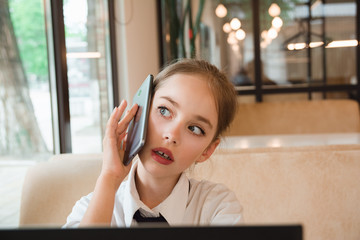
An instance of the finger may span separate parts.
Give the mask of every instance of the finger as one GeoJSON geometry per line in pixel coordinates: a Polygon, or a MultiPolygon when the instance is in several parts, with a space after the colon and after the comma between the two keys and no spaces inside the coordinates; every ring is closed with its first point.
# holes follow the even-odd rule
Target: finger
{"type": "Polygon", "coordinates": [[[117,124],[120,118],[126,107],[127,103],[125,100],[123,100],[120,105],[119,107],[115,107],[107,123],[106,128],[105,135],[113,134],[117,127],[117,124]]]}
{"type": "Polygon", "coordinates": [[[107,124],[109,125],[107,126],[115,125],[113,124],[118,122],[117,120],[119,117],[120,113],[122,113],[126,107],[127,104],[125,100],[123,100],[120,105],[119,107],[115,107],[111,115],[110,116],[107,124]],[[120,108],[120,112],[119,110],[120,108]]]}
{"type": "Polygon", "coordinates": [[[116,128],[117,125],[115,125],[119,122],[121,117],[125,110],[127,106],[127,104],[126,100],[122,100],[122,101],[118,108],[117,112],[114,117],[113,120],[113,125],[114,123],[116,128]]]}
{"type": "Polygon", "coordinates": [[[112,112],[107,122],[105,134],[106,135],[108,134],[112,126],[112,124],[114,120],[113,120],[117,112],[117,107],[115,107],[112,112]]]}
{"type": "Polygon", "coordinates": [[[136,104],[132,106],[132,107],[125,115],[118,124],[118,128],[120,133],[121,133],[126,130],[130,122],[134,117],[137,111],[138,107],[138,105],[136,104]]]}

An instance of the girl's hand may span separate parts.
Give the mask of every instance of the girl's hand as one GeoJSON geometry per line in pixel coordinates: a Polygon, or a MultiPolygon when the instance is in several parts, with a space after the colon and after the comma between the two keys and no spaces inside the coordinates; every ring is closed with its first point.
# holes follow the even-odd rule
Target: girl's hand
{"type": "Polygon", "coordinates": [[[121,183],[128,174],[132,165],[124,166],[123,162],[123,158],[126,144],[126,139],[127,129],[130,122],[134,117],[139,106],[135,104],[131,109],[127,111],[123,118],[119,121],[126,108],[127,103],[124,99],[118,108],[116,106],[107,123],[105,134],[103,141],[104,154],[103,155],[103,163],[101,172],[100,177],[107,181],[111,181],[114,185],[115,189],[119,187],[121,183]]]}
{"type": "Polygon", "coordinates": [[[81,219],[80,226],[97,226],[101,225],[106,226],[110,226],[113,213],[116,192],[121,183],[129,172],[131,165],[125,167],[123,164],[123,158],[125,147],[126,133],[128,125],[135,115],[138,108],[135,104],[125,115],[120,122],[120,119],[125,110],[127,105],[126,101],[122,101],[119,107],[116,107],[110,117],[107,124],[105,134],[103,141],[103,147],[104,149],[102,169],[99,177],[96,183],[92,198],[82,220],[81,219]]]}

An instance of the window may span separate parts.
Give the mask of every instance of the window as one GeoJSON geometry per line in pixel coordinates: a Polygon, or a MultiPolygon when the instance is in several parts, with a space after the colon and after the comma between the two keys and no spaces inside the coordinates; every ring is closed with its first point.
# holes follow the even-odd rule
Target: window
{"type": "Polygon", "coordinates": [[[101,0],[91,1],[81,0],[66,0],[64,3],[64,19],[65,27],[67,67],[67,75],[69,84],[69,94],[70,114],[72,153],[81,153],[102,152],[102,139],[110,109],[113,105],[111,80],[112,78],[111,67],[111,61],[109,55],[110,46],[108,22],[109,17],[107,11],[107,1],[101,0]]]}
{"type": "Polygon", "coordinates": [[[60,108],[68,108],[70,113],[71,132],[70,136],[71,144],[70,152],[80,153],[101,152],[102,148],[102,136],[109,113],[114,103],[112,64],[110,52],[110,36],[108,6],[107,1],[102,0],[94,1],[76,1],[68,0],[64,1],[64,18],[66,37],[66,57],[67,63],[63,69],[57,67],[55,58],[60,54],[55,50],[59,46],[52,34],[58,30],[53,27],[51,19],[50,2],[38,0],[33,1],[15,0],[4,1],[2,8],[7,10],[6,14],[2,14],[1,50],[5,52],[1,66],[0,87],[1,99],[0,130],[1,145],[0,152],[2,158],[38,158],[40,154],[45,158],[54,153],[67,151],[60,150],[58,137],[65,134],[57,117],[65,114],[60,108]],[[68,79],[68,88],[59,91],[57,82],[61,82],[68,79]],[[61,75],[67,77],[63,79],[59,79],[55,72],[68,70],[61,75]],[[56,99],[56,95],[62,95],[69,98],[64,101],[64,97],[56,99]]]}
{"type": "Polygon", "coordinates": [[[102,151],[102,137],[109,112],[118,101],[115,63],[114,34],[113,23],[109,20],[113,14],[113,1],[101,0],[92,1],[68,0],[61,1],[39,0],[6,0],[0,2],[0,118],[0,227],[17,227],[18,222],[21,190],[27,168],[39,161],[46,160],[55,153],[90,153],[102,151]]]}
{"type": "Polygon", "coordinates": [[[35,1],[28,1],[13,0],[2,2],[3,6],[0,6],[4,10],[5,14],[1,14],[1,51],[4,52],[0,66],[0,92],[1,96],[0,113],[0,154],[2,158],[11,159],[9,158],[22,159],[43,156],[48,157],[53,151],[53,133],[51,107],[49,72],[45,26],[43,1],[39,0],[35,1]]]}
{"type": "Polygon", "coordinates": [[[219,1],[190,1],[177,0],[177,1],[161,1],[163,40],[163,64],[180,57],[200,57],[208,60],[226,72],[228,77],[232,80],[242,102],[267,101],[282,101],[335,98],[348,98],[360,101],[359,93],[360,85],[358,80],[359,58],[359,27],[358,1],[350,0],[343,1],[331,0],[324,1],[320,0],[264,0],[242,1],[233,0],[219,1]]]}

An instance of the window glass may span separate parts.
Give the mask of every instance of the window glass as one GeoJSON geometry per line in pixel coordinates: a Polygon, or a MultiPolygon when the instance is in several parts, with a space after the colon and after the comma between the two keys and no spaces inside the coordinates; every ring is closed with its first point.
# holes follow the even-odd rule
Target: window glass
{"type": "Polygon", "coordinates": [[[264,74],[263,79],[263,84],[268,85],[270,80],[274,87],[286,85],[311,86],[335,84],[356,84],[356,51],[357,41],[355,35],[356,31],[356,3],[353,1],[326,1],[325,5],[321,0],[313,1],[302,0],[300,1],[273,1],[260,5],[261,35],[261,56],[264,74]]]}
{"type": "MultiPolygon", "coordinates": [[[[356,12],[358,1],[352,0],[263,0],[255,1],[245,0],[207,1],[193,0],[189,7],[188,1],[178,0],[174,1],[162,1],[162,26],[163,58],[165,63],[180,57],[198,57],[208,60],[226,72],[238,91],[240,96],[247,95],[256,95],[256,101],[271,101],[283,94],[281,100],[296,100],[332,98],[351,98],[358,99],[355,87],[358,83],[356,67],[357,63],[356,50],[358,43],[356,32],[356,22],[358,17],[356,12]],[[332,85],[341,85],[342,94],[327,92],[323,89],[332,85]],[[255,87],[255,72],[261,70],[261,86],[255,87]],[[255,52],[260,49],[259,59],[261,64],[255,66],[255,52]],[[254,46],[254,42],[259,38],[259,46],[254,46]],[[259,28],[259,32],[253,33],[254,27],[259,28]],[[260,23],[255,27],[254,19],[260,23]],[[354,87],[354,91],[346,90],[354,87]]],[[[243,98],[241,101],[248,101],[243,98]]]]}
{"type": "Polygon", "coordinates": [[[358,42],[356,39],[356,1],[349,0],[347,1],[326,1],[326,3],[319,6],[318,11],[323,10],[325,27],[325,32],[328,43],[326,49],[326,64],[327,84],[350,84],[354,85],[357,84],[356,69],[356,47],[358,42]]]}
{"type": "Polygon", "coordinates": [[[54,150],[51,100],[48,61],[48,49],[46,37],[44,10],[43,0],[9,0],[0,2],[0,92],[0,228],[17,227],[19,220],[19,212],[22,186],[28,167],[49,158],[54,150]]]}
{"type": "Polygon", "coordinates": [[[44,17],[44,12],[43,1],[39,0],[30,1],[22,0],[1,1],[1,9],[0,48],[2,53],[0,67],[0,156],[12,159],[29,159],[34,158],[38,159],[42,155],[46,158],[53,150],[53,138],[51,105],[49,85],[49,79],[47,59],[47,47],[44,17]]]}
{"type": "Polygon", "coordinates": [[[249,69],[245,68],[253,62],[254,55],[252,25],[251,1],[224,1],[219,10],[218,6],[220,1],[186,1],[178,0],[176,1],[162,1],[162,22],[164,62],[166,63],[178,58],[195,56],[207,60],[226,72],[229,78],[238,86],[247,86],[252,85],[253,68],[249,69]],[[189,2],[193,3],[189,6],[186,4],[189,2]],[[232,20],[233,27],[229,26],[232,20]]]}
{"type": "Polygon", "coordinates": [[[221,61],[217,65],[227,72],[229,78],[235,86],[248,90],[254,88],[254,58],[253,35],[252,6],[250,1],[227,1],[220,4],[216,1],[212,1],[210,5],[209,1],[208,7],[210,11],[208,15],[212,17],[214,23],[216,23],[215,27],[213,28],[217,37],[218,47],[218,58],[212,59],[212,62],[221,61]]]}
{"type": "Polygon", "coordinates": [[[109,57],[109,34],[108,25],[107,2],[102,0],[91,1],[81,0],[64,0],[64,17],[66,40],[68,77],[71,127],[72,153],[81,153],[102,152],[102,137],[109,113],[109,100],[111,91],[110,78],[111,80],[109,57]]]}

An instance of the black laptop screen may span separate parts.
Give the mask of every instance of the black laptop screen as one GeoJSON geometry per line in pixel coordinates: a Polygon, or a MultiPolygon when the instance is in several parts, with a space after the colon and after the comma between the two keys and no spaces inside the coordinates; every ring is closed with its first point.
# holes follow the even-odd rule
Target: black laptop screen
{"type": "Polygon", "coordinates": [[[176,240],[174,239],[186,240],[197,239],[195,240],[205,239],[236,240],[234,239],[245,240],[268,240],[272,239],[281,240],[302,240],[303,236],[302,229],[300,225],[284,226],[250,226],[228,227],[162,227],[130,228],[89,228],[67,229],[26,229],[0,230],[0,239],[3,240],[11,239],[16,240],[30,239],[39,240],[45,239],[58,240],[77,240],[81,239],[92,240],[109,240],[113,239],[140,240],[176,240]]]}

